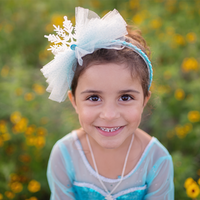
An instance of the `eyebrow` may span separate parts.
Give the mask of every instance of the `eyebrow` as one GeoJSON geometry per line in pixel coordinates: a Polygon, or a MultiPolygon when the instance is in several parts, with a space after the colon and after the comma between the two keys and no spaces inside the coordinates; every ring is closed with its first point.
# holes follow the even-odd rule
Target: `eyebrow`
{"type": "Polygon", "coordinates": [[[140,92],[136,90],[130,89],[126,90],[120,90],[119,93],[138,93],[139,95],[140,92]]]}
{"type": "Polygon", "coordinates": [[[82,92],[81,93],[81,94],[88,93],[96,93],[101,94],[102,92],[103,91],[93,90],[86,90],[82,92]]]}
{"type": "MultiPolygon", "coordinates": [[[[140,92],[136,90],[130,89],[126,90],[121,90],[117,93],[123,94],[121,93],[133,93],[131,92],[135,93],[138,93],[139,95],[140,92]]],[[[102,91],[94,90],[86,90],[82,92],[81,93],[81,94],[90,93],[95,93],[99,94],[104,93],[102,91]]]]}

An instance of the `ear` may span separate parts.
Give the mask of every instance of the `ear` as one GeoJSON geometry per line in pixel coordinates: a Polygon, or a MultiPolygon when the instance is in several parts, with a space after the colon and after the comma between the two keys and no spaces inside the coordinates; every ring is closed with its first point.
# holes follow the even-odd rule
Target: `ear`
{"type": "Polygon", "coordinates": [[[68,92],[68,96],[70,101],[76,112],[78,114],[77,110],[77,106],[75,100],[75,98],[72,93],[70,89],[68,92]]]}
{"type": "Polygon", "coordinates": [[[145,97],[143,107],[145,107],[149,100],[151,96],[151,92],[149,90],[148,94],[149,95],[145,97]]]}

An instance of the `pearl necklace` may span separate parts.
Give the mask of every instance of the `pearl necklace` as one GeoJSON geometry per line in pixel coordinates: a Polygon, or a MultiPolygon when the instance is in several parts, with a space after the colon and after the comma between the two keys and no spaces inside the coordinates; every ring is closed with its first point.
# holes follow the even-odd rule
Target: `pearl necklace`
{"type": "Polygon", "coordinates": [[[108,191],[108,190],[100,178],[98,170],[96,164],[94,156],[90,143],[87,133],[86,136],[87,141],[91,154],[94,166],[96,171],[97,177],[99,181],[103,187],[106,192],[107,192],[107,196],[104,198],[107,200],[113,200],[113,198],[111,194],[113,193],[120,184],[121,183],[124,176],[124,174],[128,158],[130,151],[134,138],[134,134],[133,133],[132,138],[127,152],[123,168],[122,173],[120,180],[116,186],[115,186],[111,192],[108,191]]]}

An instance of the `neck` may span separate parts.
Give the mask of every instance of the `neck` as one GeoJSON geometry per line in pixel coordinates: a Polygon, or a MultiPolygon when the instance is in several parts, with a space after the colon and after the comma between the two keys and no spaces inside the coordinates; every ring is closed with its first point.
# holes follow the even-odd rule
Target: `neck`
{"type": "MultiPolygon", "coordinates": [[[[106,155],[107,156],[111,156],[123,154],[124,156],[124,152],[126,152],[128,147],[129,147],[131,139],[133,134],[132,134],[126,138],[126,140],[119,146],[115,148],[107,148],[103,147],[98,143],[97,143],[95,139],[88,134],[86,133],[85,132],[85,136],[86,138],[86,134],[87,134],[90,141],[92,147],[94,151],[98,152],[102,152],[101,153],[106,155]]],[[[109,144],[107,145],[110,146],[109,144]]],[[[107,142],[109,143],[109,141],[107,142]]]]}

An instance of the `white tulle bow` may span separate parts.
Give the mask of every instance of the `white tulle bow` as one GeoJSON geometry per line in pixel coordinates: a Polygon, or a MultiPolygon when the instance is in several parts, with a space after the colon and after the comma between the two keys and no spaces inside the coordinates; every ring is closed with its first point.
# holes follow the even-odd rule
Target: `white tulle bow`
{"type": "Polygon", "coordinates": [[[96,50],[101,48],[114,49],[123,49],[122,45],[119,43],[113,43],[112,41],[117,39],[124,40],[124,36],[128,33],[126,29],[127,24],[117,10],[110,11],[102,19],[95,13],[87,9],[77,7],[75,10],[76,23],[75,28],[72,25],[71,21],[64,16],[63,29],[59,27],[54,26],[56,31],[57,35],[50,34],[49,36],[44,36],[50,41],[55,44],[49,48],[55,56],[53,60],[42,68],[41,70],[44,76],[46,77],[49,84],[47,91],[51,93],[49,97],[52,100],[59,102],[63,102],[67,96],[67,92],[71,85],[72,80],[74,75],[73,67],[76,67],[77,61],[81,66],[83,63],[82,57],[88,54],[92,53],[96,50]]]}

